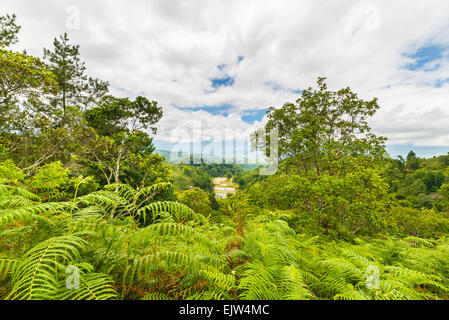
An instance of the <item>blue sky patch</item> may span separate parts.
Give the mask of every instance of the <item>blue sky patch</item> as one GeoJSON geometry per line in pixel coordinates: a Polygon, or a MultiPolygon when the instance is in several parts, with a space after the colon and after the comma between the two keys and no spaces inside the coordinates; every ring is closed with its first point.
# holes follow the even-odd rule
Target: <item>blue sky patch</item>
{"type": "Polygon", "coordinates": [[[224,105],[210,106],[205,106],[190,108],[176,107],[178,108],[185,111],[205,111],[210,113],[213,115],[220,115],[227,116],[230,114],[230,110],[234,109],[234,106],[230,104],[222,104],[224,105]]]}
{"type": "Polygon", "coordinates": [[[226,76],[222,78],[215,78],[211,79],[211,84],[213,88],[218,88],[224,86],[224,87],[233,86],[234,82],[235,82],[234,78],[233,78],[229,76],[226,76]]]}
{"type": "Polygon", "coordinates": [[[443,54],[446,49],[443,45],[431,45],[425,46],[418,48],[415,53],[409,54],[404,55],[416,61],[405,66],[407,70],[415,71],[417,70],[432,71],[436,70],[441,66],[437,65],[430,69],[424,69],[424,66],[428,63],[443,58],[443,54]]]}
{"type": "Polygon", "coordinates": [[[386,145],[386,149],[389,154],[392,158],[396,159],[399,154],[405,158],[410,151],[414,151],[418,157],[426,158],[430,158],[436,156],[447,155],[449,152],[449,147],[428,147],[420,146],[420,147],[411,144],[407,145],[386,145]]]}
{"type": "Polygon", "coordinates": [[[449,83],[449,78],[445,78],[447,79],[437,79],[435,86],[437,88],[443,87],[441,86],[445,83],[449,83]]]}
{"type": "Polygon", "coordinates": [[[246,113],[243,117],[242,115],[242,120],[247,123],[252,124],[256,121],[261,121],[265,115],[268,110],[269,109],[261,109],[263,110],[247,111],[246,113]]]}

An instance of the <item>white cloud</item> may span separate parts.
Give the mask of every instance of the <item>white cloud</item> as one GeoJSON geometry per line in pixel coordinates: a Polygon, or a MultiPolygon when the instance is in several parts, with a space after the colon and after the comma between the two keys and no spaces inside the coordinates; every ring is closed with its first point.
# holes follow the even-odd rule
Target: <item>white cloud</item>
{"type": "Polygon", "coordinates": [[[20,0],[2,0],[3,12],[17,13],[19,23],[23,25],[18,48],[27,48],[30,54],[41,55],[43,47],[50,47],[54,36],[67,31],[74,42],[81,44],[81,52],[91,74],[110,81],[112,93],[123,96],[122,87],[129,96],[143,94],[159,101],[165,108],[165,115],[159,125],[158,139],[170,140],[173,128],[188,127],[192,118],[200,119],[211,128],[238,128],[240,134],[257,125],[249,125],[239,118],[248,110],[263,109],[296,100],[297,95],[291,91],[314,85],[317,76],[326,76],[330,87],[336,89],[348,86],[365,98],[379,97],[381,109],[371,123],[377,133],[387,136],[391,144],[411,144],[433,146],[449,146],[449,82],[436,89],[433,85],[437,79],[449,78],[449,61],[447,57],[436,62],[441,68],[431,72],[406,70],[403,66],[411,62],[404,54],[430,43],[449,45],[449,2],[445,0],[425,1],[296,1],[149,1],[137,0],[125,2],[100,1],[20,0]],[[214,115],[205,111],[184,111],[173,106],[192,108],[230,104],[235,106],[232,116],[214,115]],[[67,6],[74,4],[80,8],[80,30],[66,30],[67,6]],[[226,75],[235,78],[234,86],[212,89],[210,79],[226,75]],[[276,91],[266,83],[274,83],[281,89],[276,91]],[[221,71],[216,67],[222,64],[227,66],[221,71]],[[243,62],[238,63],[238,56],[244,56],[243,62]]]}

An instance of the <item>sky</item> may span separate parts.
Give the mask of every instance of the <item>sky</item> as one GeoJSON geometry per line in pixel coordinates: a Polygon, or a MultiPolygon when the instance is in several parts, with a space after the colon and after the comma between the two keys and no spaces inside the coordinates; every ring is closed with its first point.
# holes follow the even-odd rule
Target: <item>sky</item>
{"type": "Polygon", "coordinates": [[[237,140],[237,153],[245,153],[249,134],[262,126],[266,120],[265,113],[269,107],[281,107],[284,103],[297,101],[303,89],[314,86],[319,76],[326,77],[329,88],[336,90],[348,86],[366,100],[377,96],[381,108],[369,122],[374,132],[388,138],[387,149],[393,157],[413,149],[418,155],[427,157],[449,153],[449,0],[381,1],[346,0],[342,1],[261,1],[232,1],[199,0],[178,1],[34,0],[1,0],[0,14],[15,13],[22,28],[16,49],[26,49],[29,54],[41,57],[44,48],[51,48],[54,37],[67,32],[72,42],[80,45],[82,58],[86,63],[88,75],[109,81],[112,95],[132,98],[141,95],[157,101],[165,109],[155,140],[157,148],[192,150],[190,141],[198,142],[209,151],[229,140],[237,140]]]}

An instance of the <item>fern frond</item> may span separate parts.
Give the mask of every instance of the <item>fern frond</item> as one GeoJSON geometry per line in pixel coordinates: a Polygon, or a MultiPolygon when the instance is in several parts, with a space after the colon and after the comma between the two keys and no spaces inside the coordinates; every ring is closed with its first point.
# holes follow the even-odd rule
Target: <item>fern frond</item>
{"type": "Polygon", "coordinates": [[[227,275],[223,273],[218,272],[214,272],[206,270],[201,270],[200,273],[203,278],[209,282],[214,284],[217,288],[229,291],[234,289],[236,285],[236,281],[235,276],[231,275],[227,275]]]}
{"type": "Polygon", "coordinates": [[[148,219],[148,212],[151,216],[151,220],[156,221],[160,217],[161,213],[166,212],[170,213],[173,218],[175,222],[180,223],[188,221],[201,221],[200,215],[195,213],[195,212],[185,205],[177,202],[165,201],[167,202],[158,202],[152,203],[143,207],[137,211],[137,216],[142,217],[145,223],[148,219]]]}
{"type": "Polygon", "coordinates": [[[118,296],[117,292],[114,290],[113,286],[114,282],[110,276],[105,274],[99,273],[88,273],[86,274],[81,274],[79,280],[79,288],[69,289],[65,287],[65,281],[60,285],[61,291],[58,295],[58,300],[107,300],[116,299],[118,296]]]}
{"type": "Polygon", "coordinates": [[[172,298],[167,295],[163,293],[157,292],[152,292],[145,295],[145,296],[140,299],[143,300],[156,300],[160,301],[165,300],[172,300],[172,298]]]}
{"type": "Polygon", "coordinates": [[[281,282],[280,280],[282,290],[284,294],[285,299],[290,300],[308,300],[313,298],[314,296],[308,289],[304,281],[303,276],[300,271],[292,265],[288,266],[282,267],[281,276],[281,282]]]}
{"type": "Polygon", "coordinates": [[[41,201],[40,197],[33,193],[28,191],[28,190],[18,187],[9,185],[0,184],[0,196],[2,197],[9,196],[13,196],[17,195],[23,198],[33,201],[41,201]]]}
{"type": "Polygon", "coordinates": [[[20,261],[20,259],[16,258],[4,257],[0,257],[0,281],[3,280],[10,275],[14,273],[20,261]]]}
{"type": "Polygon", "coordinates": [[[57,296],[60,272],[66,268],[64,264],[79,258],[79,250],[86,244],[83,239],[75,235],[55,237],[42,242],[27,252],[17,267],[15,272],[12,277],[12,288],[8,298],[13,299],[26,300],[39,299],[37,300],[48,299],[55,299],[57,296]]]}

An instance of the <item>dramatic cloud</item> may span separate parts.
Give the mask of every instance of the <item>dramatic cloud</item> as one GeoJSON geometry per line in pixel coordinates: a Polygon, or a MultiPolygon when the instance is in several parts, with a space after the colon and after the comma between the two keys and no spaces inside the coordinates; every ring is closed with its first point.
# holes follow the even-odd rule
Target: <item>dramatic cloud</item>
{"type": "Polygon", "coordinates": [[[389,144],[440,147],[449,147],[449,2],[445,0],[423,1],[296,1],[194,1],[119,1],[2,0],[2,12],[17,13],[19,23],[23,26],[18,49],[26,48],[30,54],[41,56],[43,47],[50,47],[53,38],[66,31],[74,42],[80,44],[83,58],[92,74],[110,81],[113,94],[131,97],[142,94],[159,101],[165,108],[165,115],[159,126],[158,141],[176,141],[174,130],[192,130],[194,119],[201,120],[205,140],[227,129],[235,129],[236,135],[240,137],[261,124],[264,111],[271,106],[281,106],[284,102],[296,100],[302,89],[313,86],[318,76],[326,76],[330,87],[336,89],[348,86],[365,98],[378,97],[382,108],[371,122],[374,131],[389,138],[389,144]]]}

